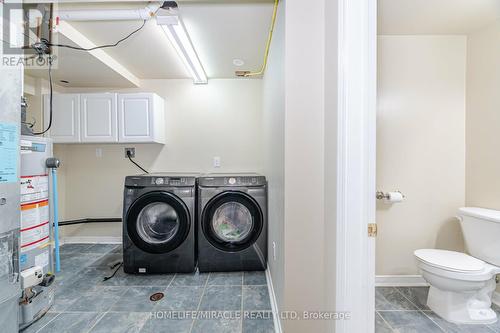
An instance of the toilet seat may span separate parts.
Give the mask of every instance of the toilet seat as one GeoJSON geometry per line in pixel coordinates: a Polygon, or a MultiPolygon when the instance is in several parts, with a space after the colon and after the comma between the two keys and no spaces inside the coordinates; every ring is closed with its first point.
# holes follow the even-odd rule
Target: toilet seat
{"type": "Polygon", "coordinates": [[[500,273],[500,268],[487,263],[464,253],[452,251],[433,249],[421,249],[415,251],[414,254],[420,263],[420,268],[436,275],[457,280],[470,281],[483,281],[491,279],[496,274],[500,273]]]}
{"type": "Polygon", "coordinates": [[[415,255],[418,259],[431,266],[449,271],[463,273],[472,273],[482,271],[486,266],[485,262],[464,253],[459,252],[435,249],[421,249],[415,251],[415,255]]]}

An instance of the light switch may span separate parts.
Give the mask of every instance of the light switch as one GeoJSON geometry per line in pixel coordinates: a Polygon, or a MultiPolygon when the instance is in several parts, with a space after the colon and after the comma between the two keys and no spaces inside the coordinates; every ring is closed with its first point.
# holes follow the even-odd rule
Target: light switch
{"type": "Polygon", "coordinates": [[[96,148],[96,149],[95,153],[97,158],[101,158],[102,156],[102,148],[96,148]]]}
{"type": "Polygon", "coordinates": [[[213,167],[216,168],[220,168],[221,164],[221,158],[217,156],[213,158],[213,167]]]}

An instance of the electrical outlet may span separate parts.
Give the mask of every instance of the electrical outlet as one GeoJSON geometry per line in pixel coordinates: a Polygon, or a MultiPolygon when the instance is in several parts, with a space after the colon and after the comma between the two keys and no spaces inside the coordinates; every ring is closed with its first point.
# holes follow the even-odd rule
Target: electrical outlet
{"type": "Polygon", "coordinates": [[[221,164],[221,158],[218,156],[217,156],[213,158],[213,167],[216,168],[220,168],[221,164]]]}
{"type": "Polygon", "coordinates": [[[273,260],[276,261],[276,244],[273,240],[272,244],[273,254],[273,260]]]}
{"type": "Polygon", "coordinates": [[[103,153],[102,152],[102,148],[96,148],[96,149],[95,153],[97,158],[102,158],[103,153]]]}
{"type": "Polygon", "coordinates": [[[128,158],[130,155],[130,158],[135,158],[135,148],[125,148],[125,158],[128,158]]]}

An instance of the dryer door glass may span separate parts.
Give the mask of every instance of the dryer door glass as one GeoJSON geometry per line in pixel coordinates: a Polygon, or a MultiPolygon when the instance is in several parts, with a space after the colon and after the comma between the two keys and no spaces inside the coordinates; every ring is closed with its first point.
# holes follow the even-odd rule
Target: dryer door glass
{"type": "Polygon", "coordinates": [[[158,244],[168,242],[174,238],[178,231],[180,223],[178,214],[174,208],[168,204],[163,202],[154,202],[145,206],[138,215],[137,222],[137,230],[140,237],[146,242],[152,244],[158,244]]]}
{"type": "Polygon", "coordinates": [[[206,205],[203,209],[200,223],[203,234],[210,243],[217,248],[223,251],[235,252],[244,250],[256,242],[263,228],[263,224],[264,220],[262,211],[258,203],[251,196],[246,193],[237,191],[227,191],[214,196],[206,205]]]}
{"type": "Polygon", "coordinates": [[[227,202],[218,207],[215,212],[212,219],[212,227],[216,236],[221,240],[227,242],[239,242],[247,238],[253,228],[253,219],[251,214],[247,207],[240,203],[236,202],[227,202]]]}

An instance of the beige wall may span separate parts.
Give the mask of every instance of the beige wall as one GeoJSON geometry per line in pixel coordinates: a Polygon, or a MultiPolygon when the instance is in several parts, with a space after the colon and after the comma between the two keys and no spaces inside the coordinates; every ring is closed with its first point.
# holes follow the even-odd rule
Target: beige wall
{"type": "Polygon", "coordinates": [[[467,68],[467,130],[466,201],[467,205],[496,209],[500,209],[500,92],[500,20],[485,29],[469,35],[468,41],[467,68]]]}
{"type": "MultiPolygon", "coordinates": [[[[466,205],[500,210],[500,96],[499,92],[500,82],[500,20],[468,36],[467,55],[467,105],[466,120],[467,124],[466,141],[466,205]]],[[[500,285],[496,290],[500,292],[500,285]]]]}
{"type": "MultiPolygon", "coordinates": [[[[55,152],[62,162],[61,172],[61,192],[64,202],[64,214],[60,219],[73,219],[87,217],[121,217],[123,182],[126,175],[136,174],[141,172],[124,157],[123,147],[136,147],[136,161],[151,172],[262,172],[261,132],[262,80],[246,79],[210,80],[209,85],[193,85],[191,80],[145,80],[140,90],[154,92],[165,98],[166,120],[165,128],[167,140],[165,145],[149,144],[101,144],[55,145],[55,152]],[[221,157],[221,168],[212,168],[213,156],[221,157]],[[102,157],[96,157],[96,149],[102,149],[102,157]]],[[[121,223],[105,223],[63,227],[64,237],[115,237],[121,237],[121,223]]]]}
{"type": "Polygon", "coordinates": [[[463,241],[459,225],[454,217],[458,208],[465,204],[465,96],[466,38],[462,36],[380,36],[378,47],[377,175],[377,189],[385,191],[399,190],[408,197],[403,203],[391,205],[377,204],[377,221],[380,227],[377,242],[376,270],[378,275],[418,274],[412,251],[421,248],[439,248],[463,251],[463,241]]]}

